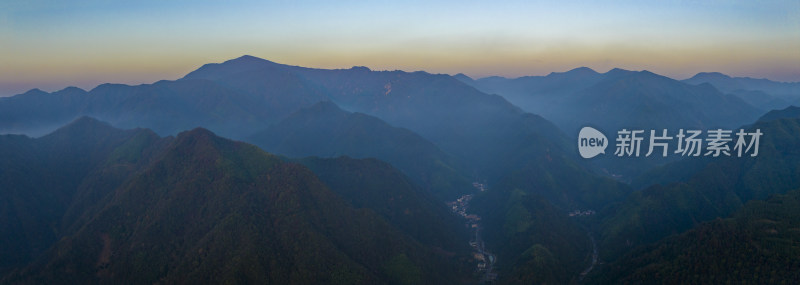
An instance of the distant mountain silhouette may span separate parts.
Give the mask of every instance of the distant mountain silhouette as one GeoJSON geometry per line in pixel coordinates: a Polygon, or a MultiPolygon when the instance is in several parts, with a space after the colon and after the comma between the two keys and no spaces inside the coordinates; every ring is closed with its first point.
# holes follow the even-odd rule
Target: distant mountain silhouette
{"type": "Polygon", "coordinates": [[[584,67],[561,73],[554,73],[541,77],[523,77],[515,79],[493,78],[481,79],[470,83],[485,92],[501,94],[524,109],[539,114],[553,121],[570,135],[576,134],[581,127],[591,124],[607,131],[615,131],[624,128],[688,128],[705,129],[713,127],[734,127],[753,121],[760,112],[737,97],[721,93],[709,85],[694,86],[646,71],[637,72],[617,69],[601,74],[584,67]]]}
{"type": "Polygon", "coordinates": [[[470,77],[462,73],[459,73],[453,76],[453,77],[459,80],[460,81],[470,81],[474,80],[470,77]]]}
{"type": "Polygon", "coordinates": [[[717,72],[704,72],[682,81],[691,84],[696,84],[707,83],[711,84],[721,91],[739,96],[749,103],[764,110],[781,109],[793,104],[796,105],[800,104],[800,82],[777,82],[766,79],[756,79],[748,77],[733,77],[717,72]],[[754,93],[755,90],[760,93],[754,93]]]}
{"type": "MultiPolygon", "coordinates": [[[[37,89],[9,98],[0,98],[0,133],[23,133],[0,135],[0,283],[211,283],[344,284],[460,284],[474,282],[479,256],[470,255],[467,240],[479,238],[496,257],[497,283],[578,283],[588,265],[595,266],[587,281],[632,282],[657,270],[671,273],[726,272],[712,266],[752,267],[759,276],[774,274],[755,260],[707,261],[718,252],[739,259],[717,241],[774,249],[762,241],[775,232],[755,233],[766,217],[746,203],[800,188],[797,107],[771,111],[756,121],[768,108],[791,103],[794,84],[703,74],[683,82],[648,72],[614,69],[602,74],[588,68],[515,79],[492,77],[475,80],[461,73],[454,76],[422,72],[374,71],[364,67],[330,70],[285,65],[247,55],[220,63],[206,64],[178,80],[139,85],[103,84],[89,91],[71,87],[50,94],[37,89]],[[692,160],[615,158],[611,146],[604,156],[589,160],[578,157],[574,138],[579,127],[589,124],[612,138],[620,128],[661,129],[760,128],[763,134],[758,157],[697,158],[692,160]],[[442,204],[466,193],[473,194],[468,212],[481,225],[465,229],[464,222],[442,204]],[[672,265],[688,260],[699,264],[689,269],[672,265]],[[475,180],[484,184],[479,192],[469,183],[475,180]],[[731,220],[713,221],[738,212],[731,220]],[[685,250],[699,251],[697,255],[685,256],[685,250]],[[281,158],[247,143],[255,143],[281,158]]],[[[772,206],[775,223],[790,229],[793,212],[772,206]]],[[[757,253],[767,261],[791,255],[757,253]]],[[[792,239],[779,228],[780,243],[792,239]]],[[[732,279],[707,279],[708,284],[732,279]]],[[[793,203],[789,196],[776,200],[793,203]]]]}
{"type": "Polygon", "coordinates": [[[739,89],[730,92],[730,94],[734,95],[740,98],[747,103],[761,110],[769,110],[782,109],[791,104],[785,100],[792,100],[791,98],[782,99],[775,96],[770,95],[762,91],[756,90],[747,90],[739,89]]]}
{"type": "MultiPolygon", "coordinates": [[[[492,77],[467,83],[486,92],[501,94],[525,110],[539,114],[555,123],[571,137],[575,138],[582,127],[591,126],[611,136],[622,129],[654,130],[669,129],[671,134],[680,129],[694,129],[731,128],[752,122],[762,113],[736,96],[721,93],[709,84],[694,86],[646,71],[630,71],[616,68],[602,74],[585,67],[571,70],[564,73],[552,73],[546,76],[536,76],[511,79],[492,77]]],[[[589,162],[599,171],[629,182],[644,171],[668,162],[676,158],[651,157],[634,160],[606,155],[589,162]]]]}
{"type": "Polygon", "coordinates": [[[88,92],[75,92],[71,89],[48,94],[37,90],[0,100],[0,132],[39,134],[66,123],[81,115],[90,115],[120,127],[148,127],[161,134],[173,134],[199,126],[236,138],[244,138],[284,118],[294,112],[320,101],[331,101],[348,110],[375,116],[394,126],[410,129],[431,141],[445,151],[460,158],[469,157],[466,161],[472,169],[484,176],[495,176],[499,174],[482,174],[497,169],[490,160],[503,161],[508,157],[498,157],[497,148],[489,146],[499,140],[531,134],[545,141],[559,132],[547,122],[535,116],[524,117],[523,112],[500,97],[482,93],[446,75],[435,75],[423,72],[406,73],[401,71],[377,72],[364,68],[355,68],[344,70],[323,70],[284,65],[249,56],[245,56],[222,63],[205,65],[177,81],[167,81],[135,86],[104,84],[88,92]],[[540,125],[539,129],[523,127],[528,122],[540,125]]]}
{"type": "Polygon", "coordinates": [[[726,92],[740,89],[751,90],[759,90],[768,93],[775,93],[772,95],[798,95],[797,91],[800,86],[800,82],[778,82],[767,79],[759,79],[747,77],[733,77],[717,72],[701,72],[690,78],[682,81],[693,84],[708,83],[717,86],[721,90],[726,92]]]}
{"type": "MultiPolygon", "coordinates": [[[[411,130],[433,143],[440,149],[466,165],[468,173],[472,173],[478,179],[493,183],[503,178],[509,171],[534,162],[547,160],[548,168],[538,169],[536,175],[571,175],[576,182],[595,177],[577,162],[577,158],[566,138],[554,125],[538,116],[526,113],[499,96],[485,94],[449,76],[424,72],[374,71],[361,67],[336,70],[315,69],[276,64],[266,60],[246,56],[219,64],[209,64],[186,76],[183,80],[212,80],[234,90],[248,90],[253,86],[253,90],[280,89],[288,84],[282,83],[263,85],[264,81],[279,75],[291,77],[304,90],[320,90],[332,102],[346,110],[374,116],[393,126],[411,130]]],[[[529,187],[548,192],[557,186],[544,180],[533,180],[529,187]]],[[[579,193],[596,190],[583,184],[574,190],[579,193]]],[[[562,201],[579,202],[568,195],[562,201]]],[[[601,201],[614,200],[613,196],[601,201]]],[[[302,98],[305,93],[297,90],[302,98]]],[[[410,173],[410,177],[420,177],[410,173]]]]}
{"type": "Polygon", "coordinates": [[[476,80],[460,80],[487,93],[501,95],[516,105],[529,112],[546,116],[554,108],[559,107],[560,97],[566,96],[586,88],[596,83],[601,79],[602,75],[589,68],[583,67],[560,73],[554,72],[546,76],[527,76],[511,79],[500,77],[489,77],[476,80]]]}
{"type": "MultiPolygon", "coordinates": [[[[507,219],[500,210],[513,208],[504,206],[488,211],[498,205],[479,201],[508,201],[514,191],[548,200],[558,212],[574,209],[598,209],[622,200],[630,190],[627,186],[593,173],[576,154],[573,142],[552,123],[535,114],[527,113],[497,95],[488,95],[450,76],[423,72],[373,71],[363,67],[335,70],[312,69],[278,64],[265,60],[246,56],[222,63],[205,65],[181,79],[137,86],[101,85],[79,98],[79,103],[65,110],[59,109],[55,103],[51,113],[60,115],[37,124],[56,124],[82,114],[91,114],[116,126],[153,128],[160,134],[173,134],[201,126],[225,136],[244,139],[281,121],[291,114],[321,101],[330,101],[348,111],[373,116],[396,128],[403,128],[417,134],[462,165],[470,178],[488,184],[497,194],[475,197],[475,211],[487,212],[486,220],[503,221],[507,219]]],[[[394,163],[423,187],[446,189],[436,196],[452,199],[451,185],[459,185],[459,176],[451,176],[449,168],[460,168],[441,158],[441,164],[424,159],[409,167],[398,163],[394,163]],[[437,172],[418,174],[431,168],[437,172]]],[[[46,117],[33,106],[54,100],[54,94],[44,94],[34,100],[21,95],[0,101],[0,110],[29,110],[0,121],[0,129],[31,127],[28,118],[46,117]]],[[[529,248],[536,240],[534,231],[525,231],[516,236],[515,248],[529,248]]],[[[441,156],[412,135],[405,142],[413,142],[434,158],[441,156]]],[[[536,222],[537,216],[514,217],[513,222],[536,222]]],[[[495,236],[491,242],[498,244],[507,243],[512,236],[495,236]]],[[[572,243],[553,243],[548,247],[551,252],[561,252],[558,247],[572,243]]],[[[369,122],[364,115],[352,114],[348,115],[369,122]]],[[[559,262],[571,262],[573,254],[559,262]]],[[[297,139],[298,144],[312,142],[297,139]]]]}
{"type": "MultiPolygon", "coordinates": [[[[14,111],[0,119],[0,130],[5,131],[54,125],[84,114],[92,115],[119,127],[149,127],[161,134],[173,134],[200,126],[230,137],[244,139],[297,111],[320,101],[331,101],[347,110],[374,116],[393,126],[408,129],[418,134],[464,165],[466,170],[474,179],[494,183],[500,181],[512,171],[534,164],[542,163],[548,167],[527,167],[533,177],[569,177],[576,182],[593,180],[595,176],[579,161],[569,140],[553,124],[537,115],[526,113],[499,96],[485,94],[447,75],[422,72],[374,71],[361,67],[337,70],[312,69],[279,64],[250,56],[245,56],[222,63],[205,65],[181,79],[136,86],[105,84],[85,93],[61,97],[61,92],[72,93],[75,89],[52,93],[33,92],[0,100],[0,111],[14,111]],[[71,105],[59,103],[70,98],[71,105]]],[[[564,191],[547,179],[533,179],[524,188],[553,193],[564,191]]],[[[429,179],[431,185],[454,183],[453,176],[446,174],[444,180],[408,172],[416,180],[429,179]]],[[[566,195],[549,195],[545,197],[559,197],[558,205],[581,203],[589,200],[566,195]]],[[[577,183],[571,192],[580,193],[598,191],[587,183],[577,183]]],[[[603,203],[620,197],[605,197],[591,203],[603,203]]],[[[443,169],[453,165],[443,159],[443,169]]],[[[577,74],[588,73],[578,69],[577,74]]]]}
{"type": "Polygon", "coordinates": [[[255,126],[264,127],[265,123],[277,119],[278,115],[270,110],[280,110],[283,106],[277,105],[273,108],[257,99],[206,80],[185,81],[161,81],[153,84],[133,86],[114,84],[103,84],[87,92],[74,89],[67,89],[49,94],[35,91],[0,100],[0,130],[5,133],[24,133],[34,135],[40,135],[80,116],[87,115],[103,119],[116,126],[125,128],[140,127],[149,127],[161,134],[172,134],[199,126],[204,126],[220,130],[229,135],[235,136],[248,132],[255,126]]]}

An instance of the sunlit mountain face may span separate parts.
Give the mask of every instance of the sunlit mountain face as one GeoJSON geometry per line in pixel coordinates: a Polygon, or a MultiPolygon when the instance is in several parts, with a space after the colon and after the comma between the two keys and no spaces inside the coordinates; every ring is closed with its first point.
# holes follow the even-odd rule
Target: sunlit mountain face
{"type": "Polygon", "coordinates": [[[34,1],[0,4],[0,244],[0,284],[591,284],[710,283],[792,284],[800,279],[800,206],[800,53],[800,3],[792,1],[733,2],[545,3],[507,1],[503,3],[423,2],[388,3],[258,2],[178,1],[127,3],[34,1]]]}

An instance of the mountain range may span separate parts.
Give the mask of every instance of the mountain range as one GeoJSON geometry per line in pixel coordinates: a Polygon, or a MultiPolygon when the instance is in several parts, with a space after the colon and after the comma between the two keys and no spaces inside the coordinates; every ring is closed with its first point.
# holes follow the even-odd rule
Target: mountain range
{"type": "Polygon", "coordinates": [[[777,282],[787,280],[775,264],[793,265],[795,215],[790,207],[800,185],[799,159],[800,124],[797,107],[787,105],[798,97],[793,84],[704,73],[682,82],[646,71],[613,70],[600,74],[588,68],[514,79],[492,77],[474,80],[466,76],[397,71],[374,71],[364,67],[331,70],[284,65],[248,55],[221,63],[206,64],[178,80],[139,85],[103,84],[87,92],[74,87],[51,93],[35,90],[0,100],[0,150],[0,283],[108,283],[469,284],[496,275],[498,284],[645,283],[670,273],[674,282],[732,280],[719,277],[757,274],[770,277],[741,280],[777,282]],[[620,129],[761,129],[760,150],[758,157],[686,158],[619,158],[608,154],[594,159],[580,159],[574,146],[578,128],[588,125],[598,128],[612,140],[620,129]],[[457,199],[470,223],[444,205],[457,199]],[[719,244],[735,244],[757,258],[731,251],[719,244]],[[692,277],[703,272],[715,272],[704,280],[692,277]],[[731,258],[712,263],[714,256],[731,258]]]}
{"type": "Polygon", "coordinates": [[[778,82],[765,79],[758,79],[747,77],[733,77],[717,72],[701,72],[690,78],[682,81],[691,84],[697,84],[708,83],[720,90],[724,92],[736,95],[754,106],[767,110],[776,109],[781,109],[793,105],[800,105],[800,82],[778,82]]]}
{"type": "Polygon", "coordinates": [[[760,140],[760,149],[757,157],[728,157],[719,159],[696,161],[687,160],[676,162],[674,168],[696,168],[681,181],[659,183],[633,193],[621,204],[608,209],[604,219],[600,222],[601,234],[601,251],[608,260],[615,260],[620,254],[641,245],[655,242],[670,235],[684,232],[701,222],[727,216],[733,213],[749,201],[767,199],[770,195],[781,194],[800,187],[800,154],[796,151],[800,146],[800,118],[783,118],[755,123],[746,129],[750,131],[757,129],[764,133],[760,140]],[[685,166],[688,164],[699,164],[695,166],[685,166]]]}
{"type": "Polygon", "coordinates": [[[503,95],[511,102],[530,112],[539,114],[555,123],[569,134],[576,135],[581,127],[591,124],[602,131],[615,131],[623,129],[663,128],[670,129],[708,129],[718,127],[733,127],[751,122],[761,115],[760,111],[734,95],[722,93],[711,85],[692,85],[646,71],[633,71],[614,69],[602,74],[584,67],[561,73],[552,73],[545,76],[510,79],[495,77],[473,80],[462,78],[466,82],[485,92],[503,95]]]}
{"type": "MultiPolygon", "coordinates": [[[[510,171],[532,161],[546,161],[548,167],[537,171],[572,171],[572,176],[589,178],[594,176],[572,151],[567,138],[557,127],[537,115],[526,113],[499,96],[485,94],[447,75],[420,72],[374,71],[361,67],[344,70],[326,70],[283,65],[248,55],[222,63],[205,65],[176,81],[161,81],[153,84],[134,86],[102,84],[88,93],[77,92],[69,97],[57,92],[50,94],[34,91],[0,101],[0,110],[15,110],[17,115],[0,118],[0,131],[5,132],[56,123],[81,115],[90,115],[122,128],[139,127],[150,128],[163,135],[197,127],[204,127],[228,137],[242,139],[258,144],[255,134],[279,123],[289,115],[320,101],[330,101],[347,110],[373,116],[394,127],[405,128],[428,140],[463,166],[455,166],[447,162],[443,168],[451,167],[462,172],[460,176],[495,183],[510,171]],[[60,101],[66,96],[79,103],[62,105],[60,101]],[[38,115],[50,119],[45,122],[29,119],[38,115]],[[48,117],[41,113],[60,115],[48,117]],[[35,106],[49,106],[46,110],[35,106]]],[[[459,183],[457,176],[444,172],[444,181],[431,181],[427,184],[459,183]]],[[[553,186],[543,181],[535,186],[549,192],[553,186]]],[[[574,191],[589,191],[592,187],[584,187],[574,191]]],[[[411,173],[411,177],[420,181],[420,175],[411,173]]],[[[471,189],[456,188],[466,194],[471,189]]]]}
{"type": "Polygon", "coordinates": [[[646,283],[655,279],[668,283],[752,283],[757,284],[780,283],[786,280],[798,280],[800,273],[795,269],[800,268],[800,211],[800,191],[795,190],[782,195],[776,195],[764,201],[751,201],[727,219],[718,219],[700,224],[687,232],[669,237],[654,244],[635,250],[618,261],[610,265],[603,275],[593,275],[592,281],[599,283],[646,283]]]}
{"type": "MultiPolygon", "coordinates": [[[[49,135],[36,139],[12,135],[2,136],[3,150],[25,141],[30,153],[20,152],[14,162],[42,171],[24,173],[4,171],[3,202],[2,212],[4,257],[3,270],[8,273],[2,283],[72,283],[239,282],[315,284],[322,283],[367,284],[386,283],[415,284],[424,279],[448,283],[461,278],[459,255],[465,253],[466,242],[458,243],[458,224],[443,222],[454,218],[445,208],[408,183],[386,187],[380,183],[353,185],[337,183],[334,192],[310,170],[298,164],[288,163],[251,145],[222,138],[202,128],[183,132],[176,137],[160,138],[151,131],[142,129],[122,131],[88,118],[82,118],[49,135]],[[423,214],[428,218],[417,220],[413,226],[397,215],[404,211],[423,214]],[[379,192],[387,196],[369,196],[379,192]],[[436,229],[424,231],[413,228],[436,229]]],[[[381,182],[408,181],[400,172],[385,164],[375,168],[368,163],[357,172],[381,182]]],[[[328,169],[345,175],[356,161],[329,161],[328,169]]]]}
{"type": "MultiPolygon", "coordinates": [[[[694,86],[694,81],[680,81],[646,71],[633,71],[613,69],[605,73],[599,73],[583,66],[563,73],[552,73],[546,76],[530,76],[513,79],[491,77],[475,80],[465,76],[455,76],[465,82],[489,94],[499,94],[527,111],[538,114],[558,125],[569,136],[575,138],[582,127],[590,126],[599,130],[613,140],[617,132],[623,130],[644,130],[647,134],[651,130],[660,131],[665,129],[672,133],[677,133],[679,129],[691,130],[728,129],[751,123],[768,110],[757,108],[736,95],[723,92],[708,83],[701,82],[694,86]]],[[[629,183],[648,170],[675,160],[675,156],[655,156],[633,159],[608,155],[590,161],[590,165],[604,173],[629,183]]],[[[644,140],[641,146],[646,150],[650,141],[644,140]]],[[[793,93],[795,97],[800,98],[800,93],[793,93]]]]}
{"type": "Polygon", "coordinates": [[[422,186],[429,192],[435,194],[444,200],[450,201],[474,190],[469,179],[464,174],[464,167],[458,164],[454,159],[430,142],[415,133],[403,128],[393,127],[379,119],[362,113],[352,113],[342,110],[332,102],[324,101],[298,111],[276,124],[246,139],[251,142],[270,152],[291,157],[317,156],[322,157],[336,157],[345,155],[356,158],[377,158],[392,164],[414,180],[416,184],[422,186]]]}

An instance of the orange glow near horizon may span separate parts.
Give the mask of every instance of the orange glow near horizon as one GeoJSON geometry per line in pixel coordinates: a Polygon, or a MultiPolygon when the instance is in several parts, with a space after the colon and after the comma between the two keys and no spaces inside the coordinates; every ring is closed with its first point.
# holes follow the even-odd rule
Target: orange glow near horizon
{"type": "Polygon", "coordinates": [[[618,0],[601,5],[588,0],[566,5],[512,0],[494,6],[478,2],[382,4],[347,3],[339,6],[317,1],[298,1],[296,5],[283,2],[237,2],[225,5],[211,1],[149,1],[133,4],[87,0],[58,5],[42,0],[35,0],[21,4],[7,4],[0,14],[0,97],[16,94],[32,88],[54,91],[70,86],[90,89],[102,83],[138,84],[177,79],[206,63],[221,62],[247,54],[285,64],[319,68],[344,68],[366,66],[374,70],[398,70],[453,74],[463,73],[475,78],[490,76],[516,77],[561,72],[584,66],[603,72],[613,68],[650,71],[677,79],[687,78],[699,72],[717,71],[733,76],[743,76],[783,81],[800,81],[800,2],[790,1],[708,3],[657,1],[642,3],[618,0]]]}

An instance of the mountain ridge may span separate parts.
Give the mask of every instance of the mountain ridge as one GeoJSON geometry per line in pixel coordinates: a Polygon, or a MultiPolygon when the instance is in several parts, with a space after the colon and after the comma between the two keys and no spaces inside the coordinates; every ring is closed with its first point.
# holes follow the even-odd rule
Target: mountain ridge
{"type": "Polygon", "coordinates": [[[407,129],[394,127],[375,117],[357,112],[353,113],[342,110],[334,102],[324,101],[299,110],[277,124],[259,132],[247,139],[266,150],[291,157],[304,157],[309,156],[332,157],[347,155],[356,158],[366,158],[373,157],[389,162],[410,177],[419,185],[443,199],[452,200],[466,193],[474,191],[468,179],[462,172],[463,167],[433,144],[407,129]]]}
{"type": "MultiPolygon", "coordinates": [[[[182,132],[174,138],[147,140],[153,133],[146,130],[122,131],[94,119],[82,118],[52,134],[36,140],[79,143],[95,140],[85,134],[100,134],[98,144],[112,146],[98,149],[99,154],[61,151],[69,161],[72,155],[87,157],[101,169],[106,169],[105,161],[137,163],[125,155],[143,145],[156,148],[145,161],[138,161],[140,166],[121,170],[125,177],[116,180],[105,173],[89,172],[71,187],[79,188],[85,183],[103,187],[86,186],[101,191],[99,198],[91,198],[92,194],[74,196],[97,202],[96,208],[84,203],[84,209],[74,210],[72,225],[65,221],[61,238],[49,240],[55,245],[25,267],[3,277],[2,283],[50,283],[167,282],[243,280],[300,283],[337,282],[368,284],[428,280],[449,283],[460,278],[460,263],[434,249],[431,244],[437,236],[427,237],[424,244],[417,240],[425,235],[398,230],[399,220],[387,221],[366,204],[357,209],[351,207],[321,182],[311,170],[299,164],[288,163],[251,145],[222,138],[203,128],[182,132]]],[[[454,251],[453,244],[465,244],[459,237],[457,241],[444,239],[434,244],[454,251]]],[[[408,195],[411,188],[398,187],[394,195],[408,195]]],[[[429,211],[432,201],[419,205],[418,211],[429,211]]],[[[0,143],[24,136],[0,136],[0,143]]],[[[80,206],[80,202],[67,198],[60,201],[80,206]]],[[[54,214],[51,221],[56,222],[61,214],[54,214]]],[[[427,226],[425,221],[416,221],[422,227],[427,226]]],[[[370,188],[353,189],[357,193],[370,188]]]]}

